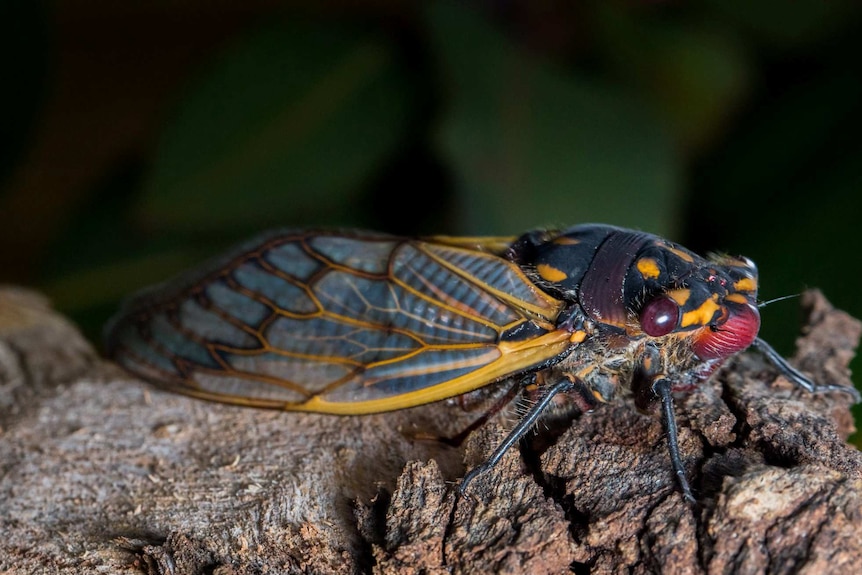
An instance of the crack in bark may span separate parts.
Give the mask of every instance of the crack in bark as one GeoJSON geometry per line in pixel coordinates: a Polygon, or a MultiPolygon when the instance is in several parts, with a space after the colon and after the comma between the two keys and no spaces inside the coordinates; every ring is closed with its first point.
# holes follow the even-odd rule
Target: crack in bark
{"type": "MultiPolygon", "coordinates": [[[[542,455],[553,445],[558,441],[568,427],[559,426],[558,430],[548,428],[541,434],[545,438],[540,442],[544,445],[544,449],[535,449],[531,446],[521,445],[521,455],[526,467],[536,484],[542,488],[543,495],[554,502],[561,509],[568,524],[568,530],[571,537],[576,541],[582,538],[583,532],[589,522],[589,518],[575,508],[572,497],[567,494],[564,480],[544,471],[541,464],[542,455]],[[546,439],[550,434],[552,441],[546,439]]],[[[588,563],[574,562],[569,566],[573,573],[589,573],[592,566],[588,563]]],[[[580,414],[575,417],[580,417],[584,414],[580,414]]]]}
{"type": "Polygon", "coordinates": [[[386,513],[392,499],[384,489],[379,489],[376,496],[369,504],[365,505],[357,501],[353,502],[354,515],[356,519],[355,530],[356,539],[360,543],[357,555],[357,568],[364,573],[371,575],[376,565],[374,550],[375,545],[385,545],[386,521],[386,513]]]}

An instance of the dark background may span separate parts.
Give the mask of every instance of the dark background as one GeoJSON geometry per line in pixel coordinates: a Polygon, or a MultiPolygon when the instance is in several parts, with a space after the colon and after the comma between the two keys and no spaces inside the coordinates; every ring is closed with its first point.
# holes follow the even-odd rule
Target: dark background
{"type": "MultiPolygon", "coordinates": [[[[760,266],[762,300],[797,293],[807,287],[820,287],[834,304],[862,318],[860,287],[862,127],[862,4],[854,0],[724,0],[677,2],[527,0],[443,2],[348,1],[298,2],[205,0],[0,2],[0,281],[42,289],[98,343],[100,327],[123,295],[188,267],[237,240],[272,226],[350,225],[406,234],[517,234],[530,228],[599,221],[657,232],[700,252],[723,251],[750,256],[760,266]]],[[[763,335],[787,355],[799,328],[798,303],[785,300],[763,309],[763,335]]]]}

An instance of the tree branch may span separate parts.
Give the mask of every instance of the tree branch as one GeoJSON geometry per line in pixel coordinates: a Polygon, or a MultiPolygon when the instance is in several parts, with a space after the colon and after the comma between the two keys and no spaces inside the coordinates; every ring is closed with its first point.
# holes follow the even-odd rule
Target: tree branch
{"type": "MultiPolygon", "coordinates": [[[[831,571],[862,572],[861,457],[845,440],[854,429],[847,396],[839,393],[811,395],[796,389],[754,353],[740,355],[701,389],[676,397],[682,457],[700,506],[686,505],[673,477],[659,418],[638,414],[625,400],[536,433],[530,446],[510,451],[494,469],[475,478],[464,498],[456,496],[455,482],[466,470],[484,460],[506,433],[496,419],[470,436],[463,451],[417,437],[418,433],[450,435],[476,418],[453,401],[389,414],[349,417],[259,411],[207,403],[156,390],[100,360],[75,329],[34,294],[8,288],[0,290],[0,463],[0,571],[68,573],[193,573],[246,574],[268,572],[360,573],[497,573],[634,572],[690,573],[831,571]]],[[[798,346],[796,365],[822,383],[850,384],[847,367],[860,337],[860,323],[830,306],[817,291],[803,299],[809,320],[798,346]]]]}

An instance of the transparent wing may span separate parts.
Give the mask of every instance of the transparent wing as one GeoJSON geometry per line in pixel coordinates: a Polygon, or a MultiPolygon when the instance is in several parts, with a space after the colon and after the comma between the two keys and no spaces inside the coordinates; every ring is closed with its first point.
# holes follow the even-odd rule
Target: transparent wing
{"type": "Polygon", "coordinates": [[[260,237],[190,276],[140,294],[129,303],[108,326],[107,353],[131,372],[180,392],[224,402],[280,409],[352,414],[400,409],[458,395],[554,359],[572,346],[569,332],[553,328],[562,304],[533,285],[516,265],[494,255],[448,242],[423,241],[356,232],[315,232],[288,230],[260,237]]]}

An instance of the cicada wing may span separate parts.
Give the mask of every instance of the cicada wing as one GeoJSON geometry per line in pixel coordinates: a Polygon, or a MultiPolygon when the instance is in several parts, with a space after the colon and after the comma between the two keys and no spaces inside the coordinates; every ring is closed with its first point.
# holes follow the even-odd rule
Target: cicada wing
{"type": "Polygon", "coordinates": [[[495,255],[503,255],[518,238],[518,236],[440,236],[430,236],[423,239],[431,243],[440,244],[463,248],[472,251],[477,251],[495,255]]]}
{"type": "Polygon", "coordinates": [[[458,395],[554,359],[571,347],[570,334],[553,327],[563,305],[536,287],[515,264],[490,254],[453,245],[353,232],[309,232],[289,230],[259,238],[181,282],[148,292],[131,302],[109,326],[108,354],[133,373],[185,393],[219,401],[263,407],[335,413],[366,413],[404,408],[458,395]]]}

